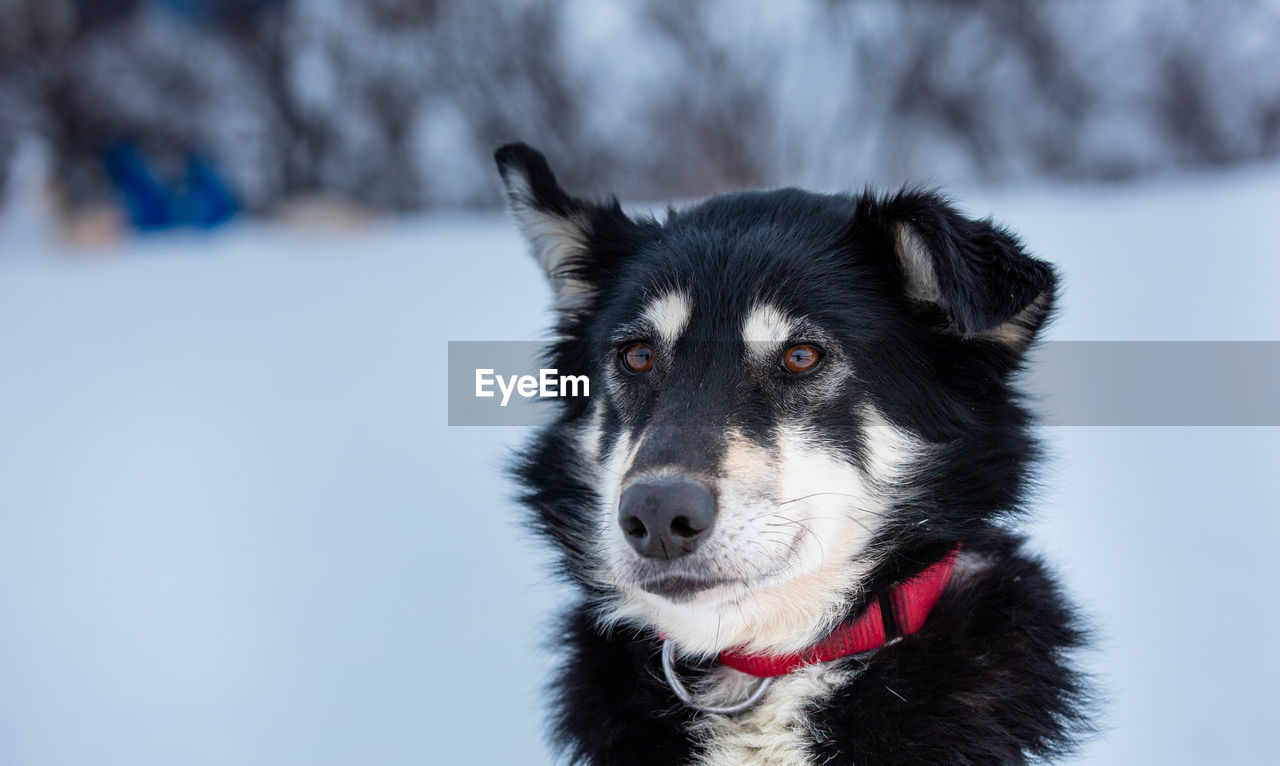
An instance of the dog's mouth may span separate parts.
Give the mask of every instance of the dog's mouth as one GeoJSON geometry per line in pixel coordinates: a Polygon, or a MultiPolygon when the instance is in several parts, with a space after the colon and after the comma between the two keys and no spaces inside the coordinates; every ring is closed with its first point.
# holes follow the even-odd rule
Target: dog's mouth
{"type": "Polygon", "coordinates": [[[713,589],[736,584],[736,580],[701,577],[683,574],[673,574],[666,576],[654,577],[640,581],[637,586],[646,592],[663,597],[674,602],[681,602],[690,601],[703,592],[713,589]]]}
{"type": "Polygon", "coordinates": [[[761,588],[767,588],[787,579],[795,572],[793,559],[789,558],[783,561],[758,564],[750,577],[740,572],[719,570],[715,567],[697,562],[680,562],[681,565],[666,567],[647,562],[624,567],[614,582],[624,590],[641,591],[672,603],[709,602],[733,602],[761,588]]]}

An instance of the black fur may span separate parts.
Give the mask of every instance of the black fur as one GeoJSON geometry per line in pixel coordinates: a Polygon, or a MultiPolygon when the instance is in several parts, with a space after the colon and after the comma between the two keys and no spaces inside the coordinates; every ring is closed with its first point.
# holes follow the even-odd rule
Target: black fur
{"type": "Polygon", "coordinates": [[[682,705],[662,680],[659,656],[662,647],[654,635],[623,628],[606,632],[599,629],[585,602],[567,613],[561,639],[568,651],[554,690],[557,706],[554,739],[574,763],[624,765],[687,764],[696,749],[686,732],[696,713],[682,705]]]}
{"type": "Polygon", "coordinates": [[[877,651],[857,678],[840,690],[812,717],[821,735],[814,740],[815,762],[871,764],[1016,764],[1071,753],[1076,737],[1090,731],[1085,712],[1088,700],[1084,679],[1069,667],[1066,653],[1083,645],[1084,637],[1075,614],[1041,563],[1021,550],[1018,538],[992,530],[965,543],[968,550],[983,553],[988,565],[953,582],[919,634],[877,651]]]}
{"type": "MultiPolygon", "coordinates": [[[[601,380],[622,327],[659,291],[677,286],[691,295],[695,314],[675,353],[697,348],[701,363],[662,370],[602,401],[605,448],[625,429],[681,427],[678,437],[645,446],[656,465],[713,466],[724,426],[730,423],[767,448],[781,419],[803,417],[855,466],[866,463],[861,404],[931,444],[930,460],[913,472],[868,548],[883,554],[866,591],[873,594],[927,567],[959,543],[976,562],[952,583],[921,632],[864,658],[840,661],[866,668],[810,715],[814,763],[1021,763],[1068,753],[1087,726],[1087,689],[1067,656],[1084,641],[1077,618],[1050,575],[1005,525],[1022,507],[1037,449],[1013,383],[1028,345],[1051,313],[1056,279],[1052,266],[1028,256],[1016,238],[991,222],[967,219],[936,193],[911,189],[895,195],[819,195],[791,189],[716,197],[658,221],[627,217],[615,201],[595,205],[564,193],[540,153],[516,143],[495,154],[502,174],[521,173],[529,193],[511,203],[571,223],[582,247],[556,269],[586,286],[579,303],[561,311],[548,366],[601,380]],[[803,382],[772,374],[745,375],[733,339],[736,321],[761,296],[811,320],[829,346],[832,362],[856,371],[856,385],[843,387],[836,400],[813,401],[803,382]],[[900,257],[898,242],[904,224],[927,253],[936,299],[921,300],[911,292],[914,265],[900,257]]],[[[600,499],[576,438],[589,402],[567,400],[558,419],[539,434],[515,467],[536,529],[557,545],[562,571],[584,594],[564,621],[565,663],[556,686],[555,740],[572,762],[591,764],[688,763],[700,746],[688,733],[695,714],[678,702],[662,680],[653,627],[601,629],[594,611],[614,595],[590,546],[600,499]]],[[[846,612],[854,618],[867,604],[850,597],[846,612]]]]}

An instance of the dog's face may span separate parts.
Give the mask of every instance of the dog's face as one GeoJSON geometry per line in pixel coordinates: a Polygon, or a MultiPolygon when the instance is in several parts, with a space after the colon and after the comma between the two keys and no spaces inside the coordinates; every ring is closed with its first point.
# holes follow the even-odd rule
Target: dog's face
{"type": "Polygon", "coordinates": [[[1047,314],[1052,298],[1053,270],[1022,253],[1016,241],[993,225],[964,218],[931,194],[900,195],[892,200],[816,195],[790,190],[719,197],[659,222],[629,219],[615,204],[593,206],[561,191],[541,155],[518,144],[497,153],[511,208],[554,286],[561,321],[553,359],[561,373],[591,375],[593,397],[571,406],[544,439],[543,455],[524,467],[525,482],[546,488],[551,470],[573,474],[551,491],[574,499],[530,498],[549,534],[564,545],[571,570],[608,599],[608,616],[656,626],[690,651],[712,652],[732,646],[779,651],[803,646],[840,616],[895,550],[948,541],[997,510],[998,500],[965,495],[964,472],[947,471],[965,444],[988,456],[1019,418],[1004,381],[1047,314]]]}

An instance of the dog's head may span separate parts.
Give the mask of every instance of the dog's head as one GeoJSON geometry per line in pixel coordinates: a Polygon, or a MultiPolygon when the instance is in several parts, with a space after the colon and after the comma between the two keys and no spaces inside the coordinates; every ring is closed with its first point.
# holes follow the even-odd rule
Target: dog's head
{"type": "Polygon", "coordinates": [[[1007,382],[1053,306],[1055,277],[1051,266],[1028,256],[1014,237],[991,222],[968,219],[935,194],[909,191],[891,197],[818,195],[791,189],[720,196],[657,220],[628,217],[615,201],[600,205],[570,196],[560,187],[541,153],[518,143],[496,152],[510,209],[553,286],[559,319],[551,360],[561,373],[590,375],[592,397],[569,404],[558,422],[543,433],[520,471],[541,528],[562,546],[568,571],[606,603],[605,617],[654,625],[687,649],[706,653],[743,645],[755,650],[789,650],[807,644],[880,581],[890,581],[972,534],[1018,503],[1030,449],[1026,418],[1007,382]]]}

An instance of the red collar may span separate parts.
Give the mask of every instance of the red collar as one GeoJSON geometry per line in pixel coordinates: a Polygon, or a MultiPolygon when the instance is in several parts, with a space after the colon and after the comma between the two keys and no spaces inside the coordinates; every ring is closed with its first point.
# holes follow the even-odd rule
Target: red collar
{"type": "Polygon", "coordinates": [[[722,652],[719,658],[721,663],[741,672],[764,678],[784,675],[806,665],[826,662],[884,646],[888,632],[880,602],[886,600],[899,637],[918,632],[941,596],[951,578],[959,550],[958,546],[945,557],[911,579],[891,589],[878,600],[872,602],[860,617],[845,623],[822,640],[799,652],[783,655],[752,655],[733,650],[722,652]]]}

